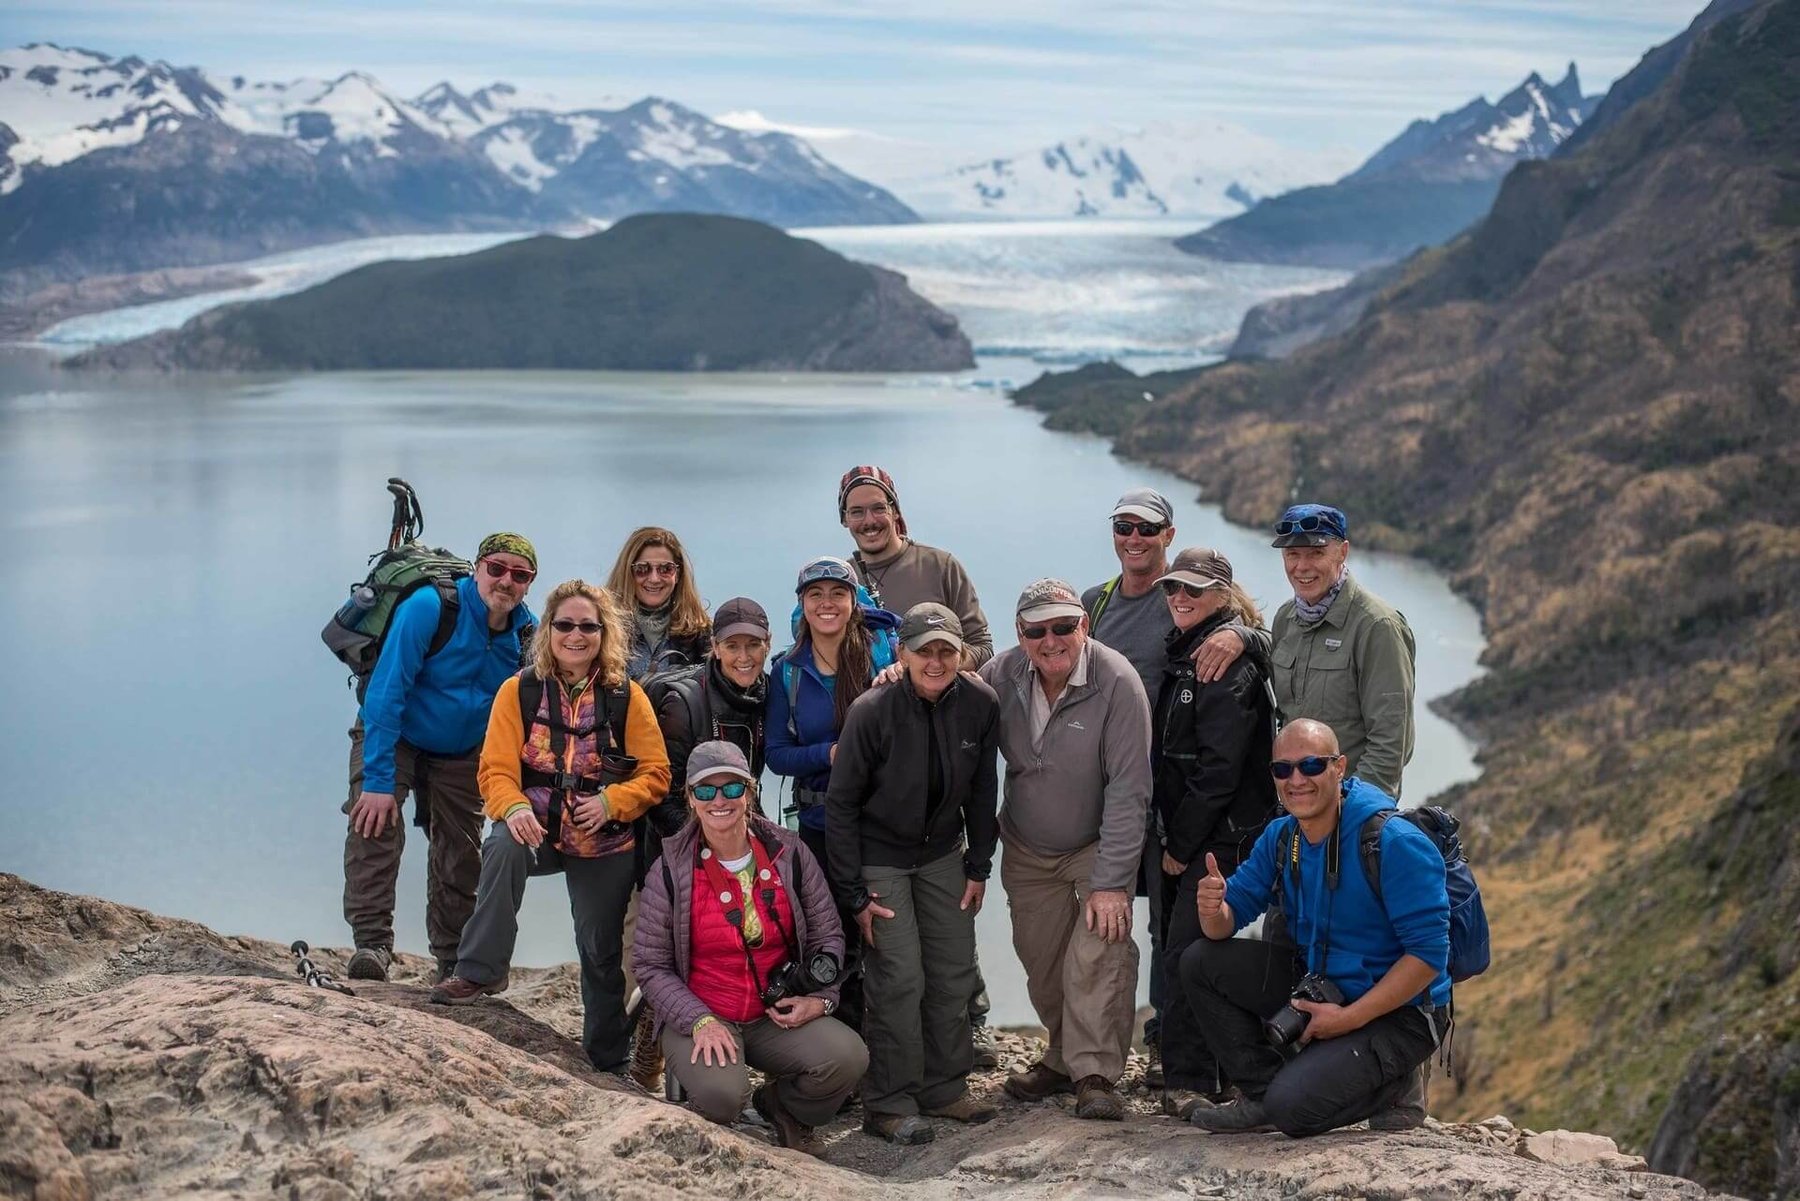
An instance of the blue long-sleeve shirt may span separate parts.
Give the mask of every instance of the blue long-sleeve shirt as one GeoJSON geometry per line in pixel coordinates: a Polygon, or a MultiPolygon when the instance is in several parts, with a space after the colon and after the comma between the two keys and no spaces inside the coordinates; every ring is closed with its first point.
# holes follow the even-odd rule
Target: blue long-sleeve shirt
{"type": "Polygon", "coordinates": [[[457,581],[459,604],[456,624],[447,643],[437,654],[426,656],[439,622],[443,603],[435,587],[422,587],[396,609],[362,703],[364,791],[392,793],[395,781],[395,749],[399,739],[432,754],[453,754],[472,750],[482,743],[493,701],[502,683],[519,670],[521,655],[519,631],[536,619],[523,603],[511,612],[507,629],[496,632],[488,628],[488,611],[471,576],[457,581]]]}
{"type": "MultiPolygon", "coordinates": [[[[1381,830],[1381,896],[1372,891],[1359,859],[1358,840],[1363,823],[1377,810],[1396,807],[1393,799],[1376,787],[1352,776],[1346,780],[1342,815],[1333,836],[1339,840],[1340,863],[1338,888],[1327,889],[1325,866],[1326,839],[1315,845],[1300,835],[1297,884],[1293,868],[1280,858],[1297,820],[1289,816],[1270,823],[1245,859],[1227,880],[1226,901],[1240,930],[1270,907],[1278,871],[1291,935],[1306,954],[1308,969],[1328,976],[1352,1003],[1370,989],[1407,953],[1433,967],[1437,973],[1427,991],[1433,1004],[1449,1003],[1449,909],[1443,857],[1428,836],[1409,821],[1387,820],[1381,830]]],[[[1425,992],[1412,1001],[1424,1002],[1425,992]]]]}

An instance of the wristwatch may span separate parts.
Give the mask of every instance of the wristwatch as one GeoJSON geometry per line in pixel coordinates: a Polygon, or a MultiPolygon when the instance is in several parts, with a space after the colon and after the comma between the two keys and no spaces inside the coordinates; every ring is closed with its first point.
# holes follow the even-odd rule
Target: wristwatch
{"type": "Polygon", "coordinates": [[[837,1007],[837,1001],[827,998],[823,999],[824,1009],[824,1015],[829,1016],[833,1014],[837,1007]]]}

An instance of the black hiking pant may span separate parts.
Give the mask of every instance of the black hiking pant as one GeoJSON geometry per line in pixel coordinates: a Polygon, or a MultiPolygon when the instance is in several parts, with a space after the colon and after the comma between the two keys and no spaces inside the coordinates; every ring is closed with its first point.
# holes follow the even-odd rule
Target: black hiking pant
{"type": "MultiPolygon", "coordinates": [[[[1157,847],[1157,881],[1163,896],[1152,898],[1153,907],[1161,901],[1162,951],[1159,962],[1153,957],[1152,971],[1163,971],[1159,1041],[1166,1088],[1217,1094],[1232,1082],[1224,1075],[1202,1032],[1202,1018],[1190,1004],[1177,977],[1185,950],[1196,942],[1207,941],[1199,923],[1196,902],[1197,882],[1206,875],[1205,850],[1199,853],[1179,878],[1163,874],[1160,868],[1161,848],[1157,847]]],[[[1211,849],[1222,873],[1229,877],[1238,865],[1237,847],[1211,849]]]]}
{"type": "MultiPolygon", "coordinates": [[[[839,1005],[833,1016],[859,1034],[863,1031],[864,1007],[864,975],[862,969],[862,948],[860,930],[854,916],[839,903],[838,909],[844,937],[844,968],[839,990],[839,1005]]],[[[825,832],[802,825],[798,830],[803,842],[813,854],[820,867],[829,874],[825,832]]]]}
{"type": "Polygon", "coordinates": [[[1203,935],[1181,955],[1179,978],[1185,999],[1199,1018],[1205,1040],[1224,1075],[1248,1097],[1262,1101],[1270,1123],[1291,1137],[1306,1137],[1355,1123],[1392,1106],[1409,1087],[1419,1066],[1431,1057],[1448,1015],[1405,1005],[1344,1036],[1306,1044],[1298,1053],[1288,1057],[1266,1042],[1260,1023],[1284,1006],[1303,973],[1292,946],[1244,939],[1213,940],[1203,935]]]}

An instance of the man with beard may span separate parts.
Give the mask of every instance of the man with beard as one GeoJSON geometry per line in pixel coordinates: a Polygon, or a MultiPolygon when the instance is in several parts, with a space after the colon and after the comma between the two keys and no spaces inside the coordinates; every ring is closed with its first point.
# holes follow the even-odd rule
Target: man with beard
{"type": "Polygon", "coordinates": [[[472,574],[457,581],[453,615],[435,587],[421,587],[395,609],[351,736],[343,908],[357,947],[347,966],[352,979],[385,980],[392,959],[394,898],[405,837],[399,807],[409,795],[415,800],[415,821],[431,840],[427,873],[427,933],[442,978],[454,970],[462,931],[474,910],[484,812],[477,782],[478,762],[495,693],[521,666],[521,633],[535,620],[523,601],[537,570],[534,547],[518,533],[495,533],[480,542],[472,574]]]}
{"type": "MultiPolygon", "coordinates": [[[[956,614],[962,631],[962,669],[972,671],[992,659],[994,652],[991,632],[974,586],[960,561],[947,551],[911,540],[891,475],[876,465],[857,465],[841,476],[838,491],[839,522],[853,535],[857,548],[851,562],[877,606],[902,614],[923,603],[941,604],[956,614]]],[[[975,991],[970,1000],[969,1015],[977,1069],[998,1067],[998,1053],[986,1020],[991,1003],[977,963],[975,991]]],[[[898,664],[877,678],[886,684],[900,677],[898,664]]]]}

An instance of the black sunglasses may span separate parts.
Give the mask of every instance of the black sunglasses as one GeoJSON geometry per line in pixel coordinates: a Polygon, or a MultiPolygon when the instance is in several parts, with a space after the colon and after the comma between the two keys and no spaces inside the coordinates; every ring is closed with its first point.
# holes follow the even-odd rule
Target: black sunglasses
{"type": "Polygon", "coordinates": [[[1166,523],[1115,519],[1112,524],[1113,533],[1120,537],[1126,537],[1134,532],[1143,537],[1157,537],[1167,528],[1166,523]]]}
{"type": "Polygon", "coordinates": [[[1316,777],[1322,775],[1331,764],[1343,758],[1342,754],[1327,756],[1306,756],[1296,760],[1272,760],[1269,766],[1271,774],[1276,780],[1285,780],[1290,778],[1296,767],[1304,777],[1316,777]]]}
{"type": "Polygon", "coordinates": [[[533,570],[511,567],[491,559],[483,559],[482,564],[491,578],[499,579],[510,574],[514,583],[523,586],[529,585],[535,577],[536,572],[533,570]]]}
{"type": "Polygon", "coordinates": [[[1066,637],[1075,633],[1080,625],[1079,619],[1067,619],[1047,625],[1026,627],[1019,630],[1022,638],[1034,641],[1043,639],[1048,633],[1053,633],[1060,637],[1066,637]]]}
{"type": "Polygon", "coordinates": [[[1178,591],[1184,591],[1189,598],[1198,598],[1209,589],[1183,581],[1173,580],[1162,580],[1159,585],[1165,597],[1174,597],[1178,591]]]}
{"type": "Polygon", "coordinates": [[[746,793],[748,785],[743,782],[733,782],[720,786],[705,784],[692,786],[690,790],[694,798],[702,802],[711,802],[721,791],[727,800],[741,799],[746,793]]]}
{"type": "Polygon", "coordinates": [[[1277,536],[1285,536],[1298,532],[1313,533],[1324,529],[1329,534],[1335,534],[1335,522],[1322,514],[1309,514],[1297,520],[1280,520],[1274,529],[1277,536]]]}
{"type": "Polygon", "coordinates": [[[556,619],[550,623],[553,629],[561,633],[568,634],[577,630],[588,635],[593,635],[601,632],[604,628],[602,623],[594,621],[577,621],[570,619],[556,619]]]}

